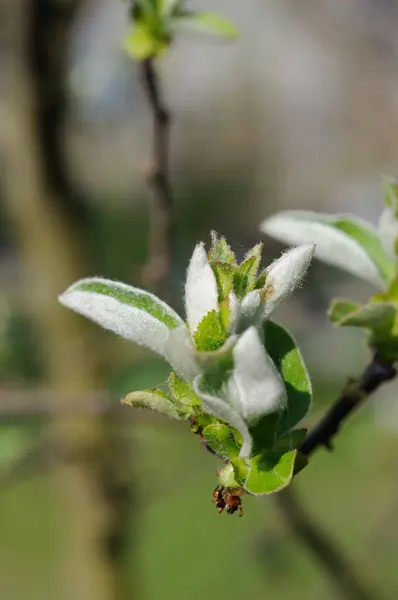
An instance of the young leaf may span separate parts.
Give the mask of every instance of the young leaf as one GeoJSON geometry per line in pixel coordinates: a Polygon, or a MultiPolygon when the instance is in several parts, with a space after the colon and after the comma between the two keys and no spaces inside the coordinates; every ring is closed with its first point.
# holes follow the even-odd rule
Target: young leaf
{"type": "Polygon", "coordinates": [[[240,415],[225,401],[218,395],[216,391],[212,391],[203,376],[199,375],[193,382],[193,388],[196,394],[200,397],[204,410],[224,422],[229,424],[241,434],[243,442],[240,452],[240,457],[249,457],[252,449],[252,439],[250,433],[246,424],[240,415]]]}
{"type": "Polygon", "coordinates": [[[131,29],[125,37],[123,46],[128,55],[135,60],[141,61],[156,55],[157,53],[158,43],[144,23],[136,23],[131,29]]]}
{"type": "Polygon", "coordinates": [[[329,307],[328,314],[329,320],[334,324],[339,325],[340,322],[360,308],[359,304],[350,300],[338,299],[334,299],[329,307]]]}
{"type": "Polygon", "coordinates": [[[285,300],[301,283],[307,271],[313,256],[315,248],[313,244],[304,244],[287,251],[278,259],[271,264],[266,270],[266,280],[264,288],[260,292],[263,306],[262,319],[268,318],[281,302],[285,300]]]}
{"type": "Polygon", "coordinates": [[[265,349],[271,357],[276,367],[280,373],[284,382],[287,394],[287,406],[281,415],[278,427],[279,435],[291,431],[307,414],[311,405],[311,399],[312,393],[310,380],[302,357],[294,339],[283,327],[271,321],[267,321],[263,324],[264,342],[265,349]]]}
{"type": "Polygon", "coordinates": [[[157,412],[176,419],[186,418],[191,414],[187,407],[179,406],[171,401],[168,395],[156,389],[131,392],[126,395],[121,402],[126,405],[136,408],[140,408],[157,412]]]}
{"type": "Polygon", "coordinates": [[[358,306],[351,312],[347,314],[342,318],[336,324],[340,326],[349,326],[369,329],[383,334],[387,336],[390,335],[393,330],[397,317],[398,306],[396,304],[385,302],[374,302],[366,305],[358,306]]]}
{"type": "Polygon", "coordinates": [[[235,319],[235,329],[236,333],[241,333],[253,325],[257,325],[262,309],[260,291],[258,290],[253,290],[246,295],[237,307],[235,319]]]}
{"type": "Polygon", "coordinates": [[[164,352],[166,359],[180,377],[189,382],[191,382],[200,372],[200,367],[197,360],[197,353],[192,340],[188,327],[183,325],[175,329],[171,330],[164,347],[164,352]]]}
{"type": "Polygon", "coordinates": [[[218,294],[217,283],[212,269],[209,263],[207,254],[204,248],[204,244],[200,243],[195,248],[188,268],[185,289],[185,303],[187,319],[192,336],[205,316],[211,311],[218,310],[218,294]]]}
{"type": "Polygon", "coordinates": [[[215,262],[229,263],[233,266],[236,266],[236,261],[235,256],[232,250],[228,244],[225,238],[213,230],[211,232],[212,245],[209,254],[209,260],[212,265],[215,262]]]}
{"type": "Polygon", "coordinates": [[[228,399],[233,407],[244,419],[248,423],[255,423],[262,417],[271,413],[283,410],[286,405],[286,391],[281,377],[274,363],[265,350],[255,327],[249,327],[239,338],[233,350],[234,366],[227,383],[228,399]]]}
{"type": "Polygon", "coordinates": [[[215,351],[222,347],[226,340],[226,333],[224,328],[218,311],[212,310],[205,316],[198,326],[193,337],[196,347],[198,351],[209,352],[215,351]]]}
{"type": "Polygon", "coordinates": [[[238,36],[238,30],[230,21],[212,12],[197,12],[195,13],[185,14],[183,17],[174,19],[174,26],[178,31],[197,33],[202,33],[211,35],[230,40],[235,40],[238,36]]]}
{"type": "Polygon", "coordinates": [[[164,17],[169,17],[174,15],[178,13],[179,9],[183,2],[183,0],[158,0],[158,12],[164,17]]]}
{"type": "Polygon", "coordinates": [[[211,265],[216,279],[218,291],[218,302],[220,303],[226,300],[232,290],[233,286],[234,274],[236,269],[235,266],[227,262],[213,261],[211,265]]]}
{"type": "Polygon", "coordinates": [[[260,242],[247,252],[244,261],[240,264],[239,269],[240,272],[245,274],[247,278],[247,292],[251,291],[255,288],[257,276],[261,261],[262,256],[263,244],[264,243],[260,242]]]}
{"type": "Polygon", "coordinates": [[[191,407],[196,406],[201,406],[200,399],[197,397],[192,388],[187,382],[177,376],[176,373],[172,372],[169,377],[168,382],[169,389],[172,396],[174,400],[180,404],[191,407]]]}
{"type": "Polygon", "coordinates": [[[235,441],[235,439],[232,430],[228,425],[219,423],[215,424],[210,424],[204,428],[202,434],[207,446],[220,457],[227,458],[237,457],[239,454],[239,448],[235,441]]]}
{"type": "Polygon", "coordinates": [[[223,468],[218,471],[218,479],[221,485],[227,488],[231,489],[239,487],[238,483],[235,478],[233,466],[229,463],[224,466],[223,468]]]}
{"type": "Polygon", "coordinates": [[[60,303],[90,319],[105,328],[129,340],[153,350],[167,359],[166,345],[171,331],[183,325],[183,321],[175,311],[151,293],[117,282],[99,278],[87,278],[79,281],[66,290],[59,298],[60,303]]]}
{"type": "MultiPolygon", "coordinates": [[[[398,206],[393,206],[387,205],[384,209],[380,217],[378,224],[378,234],[384,249],[387,255],[394,264],[398,259],[398,219],[397,215],[398,211],[398,206]]],[[[391,198],[390,201],[393,202],[395,198],[391,198]]],[[[391,191],[391,197],[393,194],[391,191]]]]}
{"type": "Polygon", "coordinates": [[[245,259],[236,270],[233,277],[234,291],[238,299],[242,299],[246,294],[254,289],[259,263],[258,257],[253,255],[245,259]]]}
{"type": "Polygon", "coordinates": [[[397,211],[398,209],[398,182],[392,178],[388,177],[383,177],[382,181],[382,185],[385,204],[386,206],[391,208],[395,212],[395,216],[398,217],[397,211]]]}
{"type": "Polygon", "coordinates": [[[243,459],[232,459],[231,463],[234,469],[235,477],[238,483],[243,484],[245,489],[250,493],[254,495],[268,495],[281,490],[287,486],[292,480],[297,451],[293,450],[284,454],[278,458],[272,459],[259,455],[251,459],[241,460],[243,459]]]}
{"type": "Polygon", "coordinates": [[[327,263],[347,271],[368,281],[380,289],[384,289],[386,284],[392,277],[394,273],[394,269],[383,248],[375,230],[370,224],[355,217],[342,215],[335,216],[315,213],[307,211],[285,211],[267,218],[260,226],[261,230],[269,235],[286,243],[296,245],[310,241],[316,244],[315,257],[327,263]]]}

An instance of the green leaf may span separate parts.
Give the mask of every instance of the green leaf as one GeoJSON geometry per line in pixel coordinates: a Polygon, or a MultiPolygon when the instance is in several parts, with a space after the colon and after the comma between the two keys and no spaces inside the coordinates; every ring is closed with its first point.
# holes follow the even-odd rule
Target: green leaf
{"type": "Polygon", "coordinates": [[[374,301],[366,305],[358,305],[352,304],[352,311],[349,310],[350,302],[345,303],[345,308],[340,309],[339,303],[343,301],[335,301],[331,306],[329,313],[333,316],[340,316],[339,320],[334,321],[337,326],[356,327],[370,331],[371,335],[368,341],[368,345],[375,351],[376,351],[383,360],[395,362],[398,358],[398,304],[394,302],[388,302],[381,300],[388,296],[388,292],[385,294],[380,294],[374,297],[374,301]]]}
{"type": "Polygon", "coordinates": [[[191,432],[196,433],[202,432],[205,427],[211,424],[220,422],[216,418],[211,415],[207,413],[203,413],[192,416],[194,417],[191,420],[191,432]]]}
{"type": "Polygon", "coordinates": [[[388,282],[394,274],[394,268],[391,262],[386,255],[376,231],[365,223],[354,218],[338,218],[332,222],[336,228],[347,234],[358,242],[364,249],[377,266],[380,274],[383,280],[388,282]]]}
{"type": "Polygon", "coordinates": [[[234,275],[233,282],[234,280],[234,290],[238,298],[241,299],[249,292],[255,288],[257,275],[261,259],[261,255],[263,244],[259,243],[247,253],[244,261],[239,266],[234,275]]]}
{"type": "Polygon", "coordinates": [[[173,399],[179,404],[191,407],[196,406],[201,406],[201,402],[194,392],[191,386],[185,381],[177,376],[176,372],[172,372],[169,377],[168,382],[169,389],[173,399]]]}
{"type": "Polygon", "coordinates": [[[178,13],[183,2],[183,0],[158,0],[157,4],[158,6],[158,12],[164,17],[169,17],[174,15],[178,13]]]}
{"type": "Polygon", "coordinates": [[[280,416],[278,413],[271,413],[261,418],[254,424],[250,424],[249,430],[253,440],[253,447],[252,451],[254,455],[260,454],[264,451],[271,451],[274,449],[278,431],[280,416]]]}
{"type": "Polygon", "coordinates": [[[385,204],[394,211],[397,219],[398,217],[398,182],[392,178],[388,177],[382,177],[382,186],[385,204]]]}
{"type": "Polygon", "coordinates": [[[233,467],[236,480],[239,484],[243,485],[248,492],[254,495],[268,495],[281,490],[287,486],[291,482],[293,475],[297,451],[293,450],[284,454],[277,458],[273,458],[260,455],[256,456],[251,459],[232,459],[231,463],[233,467]]]}
{"type": "Polygon", "coordinates": [[[204,439],[207,445],[212,450],[218,455],[224,458],[231,458],[239,455],[239,448],[236,444],[232,429],[227,425],[219,423],[220,424],[211,424],[205,427],[202,433],[204,439]]]}
{"type": "Polygon", "coordinates": [[[349,326],[369,329],[373,331],[382,332],[387,335],[393,332],[396,319],[398,306],[392,303],[384,302],[374,302],[369,304],[356,307],[351,313],[347,313],[337,324],[340,326],[349,326]]]}
{"type": "Polygon", "coordinates": [[[267,269],[263,269],[258,276],[255,282],[254,289],[260,289],[260,290],[264,288],[266,283],[267,273],[267,269]]]}
{"type": "Polygon", "coordinates": [[[329,320],[334,324],[339,325],[342,320],[343,320],[357,310],[360,306],[359,304],[350,300],[340,299],[334,299],[329,307],[328,314],[329,320]]]}
{"type": "Polygon", "coordinates": [[[141,61],[156,55],[158,42],[153,37],[147,27],[143,24],[139,24],[137,23],[125,37],[123,46],[128,55],[134,59],[134,60],[141,61]]]}
{"type": "Polygon", "coordinates": [[[299,429],[290,431],[277,439],[275,447],[277,453],[282,454],[290,451],[295,449],[299,449],[307,434],[307,429],[299,429]]]}
{"type": "Polygon", "coordinates": [[[218,292],[218,299],[219,303],[225,301],[232,290],[233,286],[233,280],[234,274],[236,269],[234,265],[226,262],[214,261],[210,263],[216,279],[218,292]]]}
{"type": "Polygon", "coordinates": [[[242,267],[245,263],[253,258],[255,259],[254,263],[251,263],[250,269],[246,269],[249,281],[249,286],[248,291],[254,290],[255,286],[259,268],[261,263],[263,247],[263,243],[261,241],[248,251],[243,262],[241,263],[240,267],[242,267]]]}
{"type": "Polygon", "coordinates": [[[291,335],[281,326],[271,321],[267,321],[263,324],[264,340],[264,346],[280,373],[285,383],[287,394],[287,407],[280,416],[278,429],[280,435],[293,429],[306,415],[310,409],[312,392],[310,380],[303,360],[295,341],[291,335]]]}
{"type": "Polygon", "coordinates": [[[185,16],[174,20],[175,27],[179,30],[195,33],[202,33],[216,36],[224,39],[235,40],[238,36],[238,30],[230,21],[212,12],[198,12],[196,13],[185,14],[185,16]]]}
{"type": "Polygon", "coordinates": [[[215,262],[228,263],[232,265],[232,266],[236,266],[236,261],[235,256],[232,250],[226,241],[225,237],[221,236],[213,230],[211,232],[212,245],[208,257],[211,264],[215,262]]]}
{"type": "Polygon", "coordinates": [[[231,489],[239,487],[238,483],[234,476],[234,467],[230,464],[228,464],[218,471],[218,479],[221,485],[227,488],[231,489]]]}
{"type": "Polygon", "coordinates": [[[193,336],[196,347],[198,351],[208,352],[212,352],[222,347],[226,340],[226,333],[224,328],[218,311],[212,310],[203,318],[193,336]]]}
{"type": "Polygon", "coordinates": [[[175,419],[187,418],[190,412],[186,407],[176,405],[169,397],[168,395],[161,391],[156,389],[131,392],[128,394],[121,400],[122,404],[130,406],[134,408],[138,408],[155,411],[175,419]]]}
{"type": "Polygon", "coordinates": [[[89,279],[76,283],[73,287],[73,292],[86,292],[110,297],[120,302],[120,304],[139,309],[154,317],[165,325],[170,329],[178,328],[182,322],[179,316],[169,307],[155,296],[143,290],[117,282],[101,279],[89,279]]]}

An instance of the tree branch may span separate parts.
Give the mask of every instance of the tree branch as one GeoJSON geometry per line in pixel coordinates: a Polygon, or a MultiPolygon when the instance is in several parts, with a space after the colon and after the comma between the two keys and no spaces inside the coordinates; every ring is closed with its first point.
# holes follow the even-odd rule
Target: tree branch
{"type": "Polygon", "coordinates": [[[394,378],[397,373],[396,369],[392,363],[386,362],[381,360],[376,353],[359,378],[353,382],[350,382],[343,391],[341,395],[331,408],[321,420],[307,436],[300,447],[300,451],[307,456],[311,455],[319,446],[324,446],[330,450],[332,447],[332,438],[336,435],[345,419],[373,392],[377,389],[384,383],[394,378]]]}
{"type": "Polygon", "coordinates": [[[158,78],[153,59],[149,58],[143,61],[141,65],[141,74],[143,85],[152,114],[154,131],[152,164],[149,173],[148,178],[154,192],[154,199],[152,205],[149,243],[148,260],[143,273],[145,283],[166,292],[171,273],[172,251],[173,195],[169,173],[169,137],[171,117],[162,97],[158,78]]]}

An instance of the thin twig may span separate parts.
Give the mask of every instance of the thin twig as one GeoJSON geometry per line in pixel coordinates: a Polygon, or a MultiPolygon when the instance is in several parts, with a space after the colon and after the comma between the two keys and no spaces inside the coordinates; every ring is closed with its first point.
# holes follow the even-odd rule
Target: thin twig
{"type": "Polygon", "coordinates": [[[320,527],[316,525],[297,500],[290,487],[277,494],[277,500],[287,522],[296,537],[304,543],[321,566],[341,595],[348,600],[370,600],[377,597],[370,592],[358,578],[351,566],[342,554],[341,549],[337,549],[332,541],[320,527]]]}
{"type": "Polygon", "coordinates": [[[167,291],[171,272],[172,252],[173,196],[169,173],[169,137],[171,117],[162,97],[158,78],[153,59],[149,58],[143,61],[141,67],[141,77],[153,118],[153,152],[152,163],[149,173],[148,178],[154,192],[154,199],[152,204],[149,243],[148,260],[143,273],[143,278],[148,285],[167,291]]]}
{"type": "Polygon", "coordinates": [[[330,450],[332,447],[332,439],[336,434],[345,420],[367,397],[384,383],[394,378],[397,373],[396,369],[392,363],[383,361],[375,354],[372,360],[367,366],[359,378],[355,381],[347,385],[340,396],[331,408],[321,420],[307,436],[300,447],[300,451],[307,456],[311,455],[319,446],[324,446],[330,450]]]}

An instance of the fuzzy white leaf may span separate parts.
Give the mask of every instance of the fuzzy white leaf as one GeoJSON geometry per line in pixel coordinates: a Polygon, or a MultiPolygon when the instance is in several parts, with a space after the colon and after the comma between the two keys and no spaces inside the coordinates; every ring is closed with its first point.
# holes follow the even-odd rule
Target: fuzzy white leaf
{"type": "Polygon", "coordinates": [[[242,334],[233,350],[234,362],[234,368],[228,383],[228,398],[234,408],[248,424],[262,416],[284,409],[287,403],[287,396],[284,383],[272,360],[265,350],[256,327],[251,327],[242,334]]]}
{"type": "Polygon", "coordinates": [[[388,257],[393,261],[397,261],[398,224],[398,220],[396,216],[396,209],[389,206],[386,206],[381,215],[378,224],[378,231],[381,243],[388,257]]]}
{"type": "Polygon", "coordinates": [[[240,415],[232,408],[230,404],[220,397],[203,390],[202,383],[201,385],[202,376],[198,376],[193,383],[193,387],[195,394],[199,397],[206,412],[227,423],[239,431],[243,438],[243,444],[240,453],[240,457],[246,458],[250,456],[252,448],[252,438],[246,424],[240,415]]]}
{"type": "MultiPolygon", "coordinates": [[[[315,243],[315,257],[329,264],[337,267],[366,280],[381,289],[385,289],[385,285],[379,269],[376,263],[362,245],[353,236],[349,235],[334,225],[339,216],[333,217],[326,215],[313,213],[305,211],[286,211],[272,216],[261,223],[260,230],[274,238],[289,244],[299,245],[305,243],[315,243]]],[[[354,221],[361,226],[369,233],[373,233],[371,225],[367,223],[365,224],[357,219],[354,221]]],[[[341,219],[348,218],[341,215],[341,219]]]]}
{"type": "Polygon", "coordinates": [[[313,256],[315,247],[312,243],[291,249],[286,252],[266,269],[266,284],[261,292],[264,297],[264,308],[262,312],[262,318],[268,318],[279,304],[285,300],[301,283],[307,271],[313,256]]]}
{"type": "Polygon", "coordinates": [[[208,257],[203,243],[199,243],[196,247],[194,251],[188,268],[185,289],[185,302],[186,314],[191,334],[193,334],[205,315],[212,310],[218,310],[218,293],[216,280],[212,269],[208,261],[208,257]]]}
{"type": "Polygon", "coordinates": [[[167,360],[172,366],[176,373],[185,380],[190,382],[200,373],[200,369],[197,363],[197,353],[191,338],[188,328],[184,325],[171,331],[165,345],[165,356],[167,360]]]}
{"type": "Polygon", "coordinates": [[[179,326],[183,325],[183,321],[173,309],[152,294],[125,284],[100,278],[89,278],[78,281],[59,296],[60,303],[124,338],[151,349],[167,359],[165,347],[171,331],[179,326]]]}
{"type": "Polygon", "coordinates": [[[260,297],[260,290],[253,290],[247,294],[239,304],[238,313],[238,317],[236,320],[236,332],[240,333],[244,331],[249,327],[257,322],[259,314],[261,300],[260,297]]]}
{"type": "Polygon", "coordinates": [[[230,331],[236,331],[239,315],[239,302],[235,293],[231,291],[228,296],[229,308],[230,314],[230,318],[229,327],[230,331]]]}

